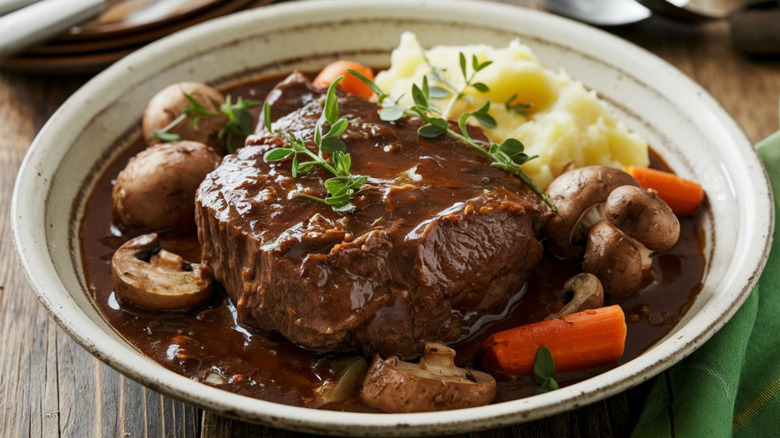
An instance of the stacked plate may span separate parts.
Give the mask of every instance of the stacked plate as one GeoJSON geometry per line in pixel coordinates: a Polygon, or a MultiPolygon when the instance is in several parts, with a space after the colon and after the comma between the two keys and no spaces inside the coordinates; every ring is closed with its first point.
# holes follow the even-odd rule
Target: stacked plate
{"type": "Polygon", "coordinates": [[[184,28],[201,22],[237,11],[262,6],[270,3],[274,0],[108,0],[104,12],[93,20],[72,28],[65,34],[49,42],[2,60],[3,67],[19,70],[41,72],[74,73],[94,72],[100,70],[146,44],[184,28]]]}

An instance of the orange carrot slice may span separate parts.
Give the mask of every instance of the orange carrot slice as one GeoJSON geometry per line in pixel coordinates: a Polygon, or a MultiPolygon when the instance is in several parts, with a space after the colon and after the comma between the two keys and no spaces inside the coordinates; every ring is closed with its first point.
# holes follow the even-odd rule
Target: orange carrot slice
{"type": "Polygon", "coordinates": [[[372,80],[374,80],[374,75],[371,68],[355,61],[344,60],[340,60],[327,65],[317,76],[313,82],[313,86],[317,88],[326,88],[337,78],[343,74],[344,78],[338,85],[341,91],[359,96],[368,99],[373,96],[373,92],[370,87],[359,78],[347,70],[354,70],[372,80]]]}
{"type": "Polygon", "coordinates": [[[483,361],[487,367],[510,375],[532,375],[535,358],[539,348],[545,345],[551,351],[557,372],[562,373],[573,371],[580,371],[615,362],[623,356],[627,331],[624,313],[618,305],[587,310],[558,318],[525,325],[493,334],[483,343],[484,355],[483,361]]]}
{"type": "Polygon", "coordinates": [[[671,173],[648,168],[630,166],[624,170],[635,178],[642,187],[647,190],[654,190],[660,198],[666,202],[675,214],[683,216],[695,213],[704,198],[704,191],[700,184],[690,180],[679,177],[671,173]]]}

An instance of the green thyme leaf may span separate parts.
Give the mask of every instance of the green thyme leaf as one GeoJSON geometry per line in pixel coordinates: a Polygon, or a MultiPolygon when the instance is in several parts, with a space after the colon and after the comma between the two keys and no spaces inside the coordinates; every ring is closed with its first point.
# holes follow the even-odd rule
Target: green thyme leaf
{"type": "Polygon", "coordinates": [[[298,177],[300,173],[300,169],[298,157],[298,154],[293,154],[293,156],[291,168],[291,174],[293,178],[297,178],[298,177]]]}
{"type": "Polygon", "coordinates": [[[516,92],[505,104],[505,109],[509,112],[519,114],[527,117],[529,114],[529,112],[525,110],[529,110],[532,106],[531,104],[521,103],[513,103],[517,96],[516,92]]]}
{"type": "Polygon", "coordinates": [[[328,138],[341,136],[345,132],[347,128],[349,123],[347,119],[341,118],[334,123],[325,137],[328,138]]]}
{"type": "Polygon", "coordinates": [[[537,392],[537,394],[550,391],[558,388],[557,380],[557,375],[552,354],[550,350],[546,346],[542,346],[537,351],[534,363],[534,380],[541,385],[537,392]]]}
{"type": "Polygon", "coordinates": [[[394,105],[390,106],[384,107],[379,111],[379,116],[381,120],[390,122],[395,121],[399,119],[403,116],[406,109],[402,106],[398,105],[394,105]]]}
{"type": "Polygon", "coordinates": [[[555,390],[559,388],[559,386],[556,380],[552,378],[546,378],[541,384],[539,388],[537,389],[536,394],[540,394],[555,390]]]}
{"type": "Polygon", "coordinates": [[[337,121],[339,115],[338,100],[337,96],[335,95],[337,84],[343,79],[343,75],[340,76],[329,85],[326,95],[325,106],[324,105],[323,115],[325,119],[332,125],[337,121]]]}
{"type": "Polygon", "coordinates": [[[471,84],[474,88],[481,92],[486,93],[490,91],[489,87],[485,84],[481,82],[476,82],[471,84]]]}
{"type": "Polygon", "coordinates": [[[277,161],[282,160],[288,157],[295,152],[294,150],[289,148],[277,148],[269,150],[265,153],[263,158],[265,162],[277,161]]]}
{"type": "Polygon", "coordinates": [[[237,101],[233,104],[231,95],[227,95],[224,102],[220,107],[220,112],[224,114],[227,118],[227,122],[219,131],[219,137],[224,139],[227,150],[231,153],[243,144],[243,138],[252,133],[252,129],[254,124],[254,120],[248,110],[263,104],[263,102],[254,100],[245,99],[238,97],[237,101]]]}
{"type": "Polygon", "coordinates": [[[509,138],[503,142],[500,147],[499,150],[507,155],[511,160],[513,162],[517,164],[522,164],[526,162],[529,158],[524,152],[524,145],[518,140],[513,138],[509,138]]]}
{"type": "Polygon", "coordinates": [[[346,194],[348,188],[347,183],[347,177],[334,177],[325,181],[324,185],[326,189],[331,195],[336,196],[340,196],[346,194]]]}
{"type": "Polygon", "coordinates": [[[426,97],[421,88],[414,84],[412,86],[412,97],[414,102],[416,106],[423,108],[428,108],[428,102],[426,97]]]}
{"type": "Polygon", "coordinates": [[[481,71],[482,70],[491,65],[494,62],[489,60],[482,63],[479,63],[477,56],[475,55],[476,54],[472,55],[472,67],[475,72],[481,71]]]}
{"type": "Polygon", "coordinates": [[[370,79],[361,73],[351,69],[346,70],[351,73],[357,77],[367,85],[370,87],[373,92],[377,95],[378,101],[381,105],[382,102],[388,95],[382,91],[380,87],[379,87],[370,79]]]}
{"type": "Polygon", "coordinates": [[[152,135],[149,140],[149,142],[157,141],[166,142],[173,142],[180,141],[181,137],[179,134],[167,132],[163,130],[152,129],[152,135]]]}
{"type": "Polygon", "coordinates": [[[481,113],[477,112],[471,114],[474,119],[484,127],[489,129],[493,129],[497,127],[497,123],[494,118],[490,115],[486,113],[481,113]]]}
{"type": "Polygon", "coordinates": [[[440,127],[432,123],[427,123],[419,128],[417,132],[421,137],[428,138],[435,138],[439,137],[447,132],[447,130],[440,127]]]}
{"type": "Polygon", "coordinates": [[[211,111],[206,108],[201,104],[191,95],[187,93],[183,93],[184,97],[190,104],[190,106],[184,109],[181,113],[191,116],[191,123],[194,129],[197,130],[200,120],[205,117],[212,117],[217,115],[217,113],[211,111]]]}
{"type": "Polygon", "coordinates": [[[337,137],[329,137],[322,139],[319,149],[323,152],[327,153],[342,152],[346,152],[347,150],[344,141],[337,137]]]}
{"type": "Polygon", "coordinates": [[[467,120],[471,117],[471,113],[466,112],[466,113],[461,114],[460,118],[459,116],[458,124],[462,134],[465,137],[469,140],[471,140],[470,134],[468,133],[467,124],[467,120]]]}
{"type": "Polygon", "coordinates": [[[264,104],[263,108],[264,122],[265,127],[268,132],[273,132],[272,126],[271,115],[270,105],[268,101],[267,100],[264,104]]]}
{"type": "Polygon", "coordinates": [[[443,99],[449,97],[452,93],[448,90],[442,87],[436,86],[431,86],[429,90],[429,97],[435,99],[443,99]]]}

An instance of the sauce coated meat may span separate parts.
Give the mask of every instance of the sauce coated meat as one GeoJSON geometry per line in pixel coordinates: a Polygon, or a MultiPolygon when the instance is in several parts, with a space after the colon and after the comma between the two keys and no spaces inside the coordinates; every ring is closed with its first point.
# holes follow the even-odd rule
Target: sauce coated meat
{"type": "MultiPolygon", "coordinates": [[[[229,184],[224,175],[213,175],[200,196],[198,210],[208,264],[233,267],[215,275],[224,285],[205,303],[189,311],[154,312],[117,302],[111,275],[111,256],[121,244],[138,234],[111,225],[111,182],[131,157],[146,146],[139,140],[102,175],[87,203],[80,233],[85,274],[96,304],[111,325],[135,347],[167,368],[198,381],[243,395],[286,404],[338,410],[373,411],[354,394],[334,401],[323,395],[324,382],[332,381],[360,353],[345,351],[351,348],[367,353],[397,346],[412,357],[425,336],[439,337],[455,349],[459,366],[481,369],[480,346],[490,333],[543,319],[560,296],[564,281],[580,271],[579,262],[564,262],[545,252],[533,236],[532,222],[540,213],[539,204],[520,183],[485,165],[479,175],[463,164],[474,158],[457,148],[434,151],[422,141],[416,146],[379,128],[376,138],[353,132],[356,141],[373,142],[382,139],[381,147],[352,150],[355,173],[363,172],[373,177],[354,202],[358,207],[357,217],[351,220],[298,199],[293,210],[276,209],[272,203],[254,203],[233,199],[228,209],[222,190],[229,184]],[[434,289],[428,285],[446,273],[447,265],[426,260],[426,245],[445,245],[440,238],[462,226],[475,226],[484,239],[519,235],[521,243],[502,245],[505,261],[481,277],[471,274],[434,289]],[[295,324],[299,318],[282,315],[266,321],[259,310],[263,306],[289,306],[273,288],[295,295],[296,312],[316,312],[309,301],[329,298],[317,295],[317,281],[306,287],[299,272],[327,274],[327,281],[340,282],[339,276],[360,275],[346,269],[356,264],[346,258],[353,244],[377,248],[364,254],[372,261],[356,265],[382,272],[382,282],[347,292],[333,304],[344,323],[324,313],[295,324]],[[412,311],[429,311],[428,322],[397,336],[381,330],[397,318],[408,318],[412,311]],[[281,273],[274,279],[254,278],[243,269],[257,261],[271,265],[281,273]],[[240,208],[257,209],[256,216],[267,222],[275,215],[285,217],[269,228],[238,213],[240,208]],[[326,354],[298,346],[273,331],[279,331],[311,348],[335,350],[326,354]],[[468,205],[484,213],[472,224],[463,212],[468,205]],[[220,239],[228,239],[240,245],[229,250],[213,246],[220,239]],[[379,310],[392,298],[408,308],[379,310]],[[427,263],[438,268],[416,276],[412,272],[427,263]],[[467,291],[490,289],[486,302],[467,291]],[[322,336],[322,324],[332,324],[331,336],[322,336]],[[252,279],[253,288],[243,288],[242,275],[252,279]],[[344,245],[344,254],[332,257],[336,245],[344,245]],[[372,328],[372,321],[387,317],[385,324],[372,328]],[[354,311],[356,298],[368,310],[354,311]],[[406,162],[406,154],[419,157],[413,162],[406,162]],[[435,153],[448,155],[430,159],[435,153]],[[254,325],[271,331],[255,330],[254,325]]],[[[704,268],[703,237],[697,217],[681,218],[681,239],[672,249],[655,258],[652,269],[654,281],[638,292],[624,297],[608,297],[606,304],[620,304],[626,313],[629,328],[625,354],[619,363],[584,373],[559,376],[564,386],[633,359],[669,331],[685,312],[700,288],[704,268]]],[[[262,164],[262,155],[274,137],[260,128],[249,146],[227,160],[228,166],[265,165],[263,169],[244,170],[244,177],[250,174],[284,194],[294,183],[306,186],[307,179],[291,181],[288,164],[262,164]]],[[[305,102],[317,99],[310,90],[296,94],[301,102],[291,103],[276,90],[270,97],[280,103],[271,109],[278,127],[307,130],[305,102]],[[303,106],[304,116],[296,122],[283,117],[303,106]]],[[[196,263],[202,256],[195,230],[161,233],[162,246],[196,263]]],[[[532,379],[495,376],[499,381],[495,403],[534,394],[536,386],[532,379]]],[[[247,84],[232,93],[262,100],[276,81],[247,84]]],[[[369,130],[374,121],[362,102],[342,100],[342,113],[360,112],[369,130]]],[[[495,254],[481,254],[464,262],[489,265],[495,254]]],[[[259,196],[262,191],[248,183],[244,196],[259,196]]],[[[447,263],[457,263],[464,250],[456,247],[447,263]]],[[[665,168],[661,161],[651,156],[655,168],[665,168]]],[[[414,132],[417,126],[398,127],[414,132]]]]}
{"type": "Polygon", "coordinates": [[[239,322],[267,331],[278,332],[299,345],[321,351],[354,350],[404,358],[419,357],[425,341],[453,342],[469,329],[468,317],[498,312],[521,287],[542,257],[543,247],[534,235],[533,222],[542,215],[541,201],[515,177],[490,166],[485,158],[448,137],[427,140],[416,134],[423,121],[404,118],[392,123],[380,121],[375,103],[348,94],[340,98],[340,113],[351,122],[342,137],[352,158],[351,173],[370,176],[354,201],[355,213],[343,214],[324,204],[290,194],[300,190],[321,198],[327,194],[321,182],[329,177],[321,167],[293,179],[288,161],[266,163],[262,158],[269,149],[283,145],[289,132],[310,139],[322,107],[307,78],[295,73],[275,88],[270,113],[281,116],[273,125],[273,133],[262,130],[206,178],[198,190],[196,216],[205,260],[237,306],[239,322]],[[301,99],[309,103],[285,115],[282,111],[301,99]]]}

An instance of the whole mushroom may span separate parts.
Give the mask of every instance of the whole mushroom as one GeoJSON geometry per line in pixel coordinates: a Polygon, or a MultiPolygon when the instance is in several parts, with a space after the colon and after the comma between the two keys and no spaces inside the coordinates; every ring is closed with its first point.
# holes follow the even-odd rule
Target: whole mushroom
{"type": "Polygon", "coordinates": [[[203,83],[191,82],[181,82],[166,87],[153,96],[144,112],[142,124],[144,137],[150,145],[157,142],[152,140],[154,130],[163,130],[183,113],[185,109],[193,106],[186,96],[187,94],[207,111],[214,115],[205,117],[201,114],[191,114],[200,118],[196,124],[192,118],[183,121],[170,128],[167,132],[177,134],[184,140],[196,141],[210,146],[220,153],[225,153],[225,143],[218,138],[218,133],[227,122],[227,118],[220,110],[220,106],[224,103],[225,99],[221,92],[203,83]]]}
{"type": "Polygon", "coordinates": [[[113,208],[113,216],[127,227],[161,230],[176,227],[186,227],[194,224],[195,194],[197,188],[207,174],[216,168],[221,162],[221,157],[212,149],[201,143],[185,141],[155,145],[141,152],[131,159],[118,176],[112,192],[113,208]]]}
{"type": "Polygon", "coordinates": [[[496,395],[496,380],[488,374],[480,371],[458,368],[454,363],[455,351],[445,345],[437,343],[426,343],[424,356],[418,364],[404,362],[395,357],[384,360],[377,355],[371,365],[364,381],[360,396],[364,403],[386,412],[399,413],[439,411],[480,406],[490,403],[496,395]]]}
{"type": "Polygon", "coordinates": [[[599,277],[606,291],[614,295],[624,295],[639,289],[651,266],[653,253],[665,251],[672,247],[679,239],[680,229],[679,221],[667,204],[653,193],[637,187],[623,185],[612,192],[605,203],[604,212],[607,220],[596,224],[590,231],[582,269],[599,277]]]}
{"type": "Polygon", "coordinates": [[[585,239],[591,226],[604,218],[603,207],[611,192],[619,186],[639,186],[633,177],[619,169],[602,166],[588,166],[567,171],[552,181],[546,190],[546,195],[557,208],[559,213],[551,217],[541,231],[547,239],[549,249],[558,257],[567,260],[579,257],[583,254],[585,239]]]}
{"type": "Polygon", "coordinates": [[[650,250],[661,252],[670,248],[679,240],[680,230],[680,223],[670,207],[653,192],[632,186],[621,186],[611,192],[604,205],[604,215],[613,225],[640,242],[650,250]]]}
{"type": "Polygon", "coordinates": [[[612,295],[625,295],[641,288],[645,274],[651,266],[651,251],[645,248],[642,244],[627,236],[611,223],[607,221],[601,221],[592,227],[589,234],[587,247],[582,267],[584,272],[591,273],[599,278],[605,291],[612,295]]]}
{"type": "Polygon", "coordinates": [[[186,262],[178,255],[161,248],[156,234],[145,234],[130,240],[124,244],[114,253],[111,264],[116,293],[120,299],[131,302],[138,306],[153,309],[183,309],[190,308],[208,299],[213,290],[211,272],[197,264],[186,262]]]}
{"type": "Polygon", "coordinates": [[[653,252],[666,251],[678,241],[680,229],[679,221],[669,207],[654,192],[643,190],[635,179],[622,170],[599,166],[591,166],[570,170],[557,178],[547,187],[547,196],[558,207],[558,214],[553,216],[542,229],[552,253],[563,259],[574,259],[584,254],[583,271],[597,275],[607,294],[622,295],[639,289],[651,265],[653,252]]]}

